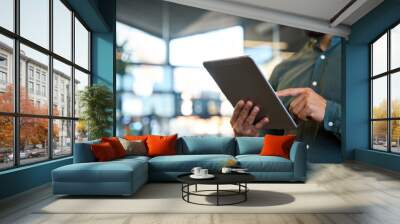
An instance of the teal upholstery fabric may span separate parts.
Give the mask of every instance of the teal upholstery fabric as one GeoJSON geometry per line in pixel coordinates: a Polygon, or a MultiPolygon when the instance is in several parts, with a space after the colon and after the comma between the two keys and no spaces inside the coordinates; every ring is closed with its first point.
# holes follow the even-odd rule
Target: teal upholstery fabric
{"type": "Polygon", "coordinates": [[[258,154],[260,153],[263,146],[264,138],[262,137],[237,137],[236,140],[237,141],[236,148],[236,155],[254,154],[258,154]]]}
{"type": "Polygon", "coordinates": [[[149,162],[147,161],[151,158],[146,156],[142,156],[130,155],[132,156],[127,156],[123,158],[121,158],[117,160],[111,161],[114,162],[125,162],[129,163],[133,161],[137,160],[145,162],[149,162]]]}
{"type": "MultiPolygon", "coordinates": [[[[53,187],[53,194],[62,195],[103,195],[112,196],[119,195],[127,196],[131,195],[136,192],[139,187],[135,188],[132,188],[132,183],[128,182],[95,182],[97,183],[89,182],[61,182],[53,181],[52,185],[53,187]]],[[[139,178],[136,179],[140,180],[139,178]]],[[[141,186],[145,183],[144,182],[141,186]]]]}
{"type": "Polygon", "coordinates": [[[291,160],[286,159],[282,157],[272,156],[249,155],[237,155],[236,158],[242,168],[246,168],[251,172],[293,172],[293,164],[291,160]]]}
{"type": "Polygon", "coordinates": [[[95,162],[96,160],[91,150],[91,145],[100,143],[100,140],[92,140],[94,141],[90,141],[81,143],[76,143],[74,149],[73,162],[76,163],[95,162]]]}
{"type": "Polygon", "coordinates": [[[100,142],[98,140],[90,142],[75,144],[74,159],[74,164],[56,168],[52,173],[54,194],[81,195],[130,195],[136,192],[139,188],[150,180],[154,182],[165,181],[176,181],[177,176],[191,171],[193,167],[199,166],[208,169],[212,172],[217,172],[226,165],[228,160],[236,159],[242,167],[247,169],[256,177],[256,181],[268,182],[283,181],[306,181],[307,156],[305,145],[300,142],[295,142],[292,146],[289,160],[281,157],[265,156],[258,155],[263,143],[263,138],[242,137],[236,138],[209,136],[197,137],[179,137],[177,145],[177,155],[161,156],[150,158],[146,156],[130,156],[107,162],[96,162],[89,145],[100,142]]]}
{"type": "Polygon", "coordinates": [[[305,143],[297,141],[295,141],[292,146],[291,148],[290,155],[290,159],[293,163],[294,169],[293,168],[293,173],[294,179],[300,181],[304,181],[306,180],[307,166],[307,155],[305,143]]]}
{"type": "Polygon", "coordinates": [[[220,154],[235,155],[235,139],[230,137],[206,136],[185,136],[180,138],[178,143],[177,154],[191,155],[204,154],[220,154]]]}
{"type": "Polygon", "coordinates": [[[75,163],[66,166],[60,167],[52,171],[53,187],[53,192],[56,194],[83,195],[129,195],[135,193],[141,186],[147,182],[148,178],[148,165],[145,158],[133,158],[129,159],[124,159],[106,162],[75,163]]]}
{"type": "Polygon", "coordinates": [[[168,171],[179,172],[190,172],[193,167],[201,167],[206,168],[214,172],[218,171],[226,164],[229,159],[236,159],[230,155],[222,155],[210,154],[208,155],[181,155],[165,156],[161,156],[155,157],[149,160],[149,168],[150,172],[159,171],[170,172],[168,171]]]}

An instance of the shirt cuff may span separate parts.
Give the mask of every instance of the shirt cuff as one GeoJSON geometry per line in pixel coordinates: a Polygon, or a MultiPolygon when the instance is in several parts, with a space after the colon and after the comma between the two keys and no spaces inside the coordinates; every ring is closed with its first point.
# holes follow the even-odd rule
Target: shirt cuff
{"type": "Polygon", "coordinates": [[[335,102],[331,101],[327,101],[324,118],[324,129],[328,131],[333,132],[336,134],[340,134],[341,132],[341,105],[335,102]]]}

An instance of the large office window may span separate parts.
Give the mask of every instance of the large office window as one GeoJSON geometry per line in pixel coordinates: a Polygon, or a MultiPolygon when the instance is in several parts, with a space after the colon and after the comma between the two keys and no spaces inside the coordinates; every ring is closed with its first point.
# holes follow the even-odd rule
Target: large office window
{"type": "Polygon", "coordinates": [[[396,153],[400,153],[400,73],[400,23],[379,36],[370,46],[371,58],[371,68],[370,83],[371,89],[370,93],[371,97],[371,149],[396,153]]]}
{"type": "Polygon", "coordinates": [[[2,0],[0,4],[1,11],[0,18],[0,170],[6,169],[72,155],[74,142],[87,139],[86,127],[79,124],[79,113],[78,108],[80,91],[90,84],[90,32],[87,27],[63,0],[2,0]]]}

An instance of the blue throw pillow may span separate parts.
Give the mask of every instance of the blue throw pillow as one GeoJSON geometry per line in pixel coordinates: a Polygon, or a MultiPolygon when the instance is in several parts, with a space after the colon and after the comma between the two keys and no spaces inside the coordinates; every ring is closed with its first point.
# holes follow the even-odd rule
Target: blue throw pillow
{"type": "Polygon", "coordinates": [[[238,137],[236,138],[237,144],[237,149],[236,153],[237,155],[252,154],[258,154],[260,153],[263,146],[264,137],[238,137]]]}
{"type": "Polygon", "coordinates": [[[92,140],[94,141],[90,141],[79,143],[75,143],[73,157],[73,161],[74,163],[78,163],[95,162],[96,160],[92,151],[91,150],[91,145],[93,144],[97,144],[101,142],[100,140],[92,140]]]}
{"type": "Polygon", "coordinates": [[[235,151],[235,143],[234,138],[230,137],[210,136],[185,136],[180,138],[179,143],[178,153],[183,154],[195,155],[198,154],[221,154],[234,155],[235,151]]]}

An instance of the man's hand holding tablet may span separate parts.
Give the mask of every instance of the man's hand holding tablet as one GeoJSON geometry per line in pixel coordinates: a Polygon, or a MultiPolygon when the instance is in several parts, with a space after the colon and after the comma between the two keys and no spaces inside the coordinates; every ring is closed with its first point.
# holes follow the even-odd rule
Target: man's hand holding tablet
{"type": "Polygon", "coordinates": [[[279,98],[270,84],[265,78],[252,59],[246,56],[205,62],[203,64],[229,101],[235,108],[231,121],[231,124],[237,136],[257,136],[259,131],[264,128],[274,129],[291,130],[296,129],[297,125],[279,98]]]}
{"type": "Polygon", "coordinates": [[[233,114],[231,118],[230,123],[234,131],[235,136],[249,136],[254,137],[258,136],[260,131],[269,123],[269,119],[266,117],[255,123],[254,122],[257,115],[260,110],[258,106],[253,106],[253,102],[249,101],[245,102],[244,100],[240,100],[235,106],[233,114]]]}
{"type": "MultiPolygon", "coordinates": [[[[326,100],[310,88],[291,88],[282,90],[276,92],[276,95],[280,97],[285,97],[290,96],[295,97],[289,107],[289,111],[293,113],[298,119],[305,120],[313,120],[320,123],[323,121],[326,107],[326,100]]],[[[249,136],[254,137],[258,136],[260,131],[265,128],[269,121],[269,117],[265,117],[258,122],[254,123],[256,116],[260,110],[258,106],[254,106],[253,102],[249,101],[240,100],[235,106],[233,114],[231,118],[230,123],[234,131],[235,136],[249,136]]]]}

